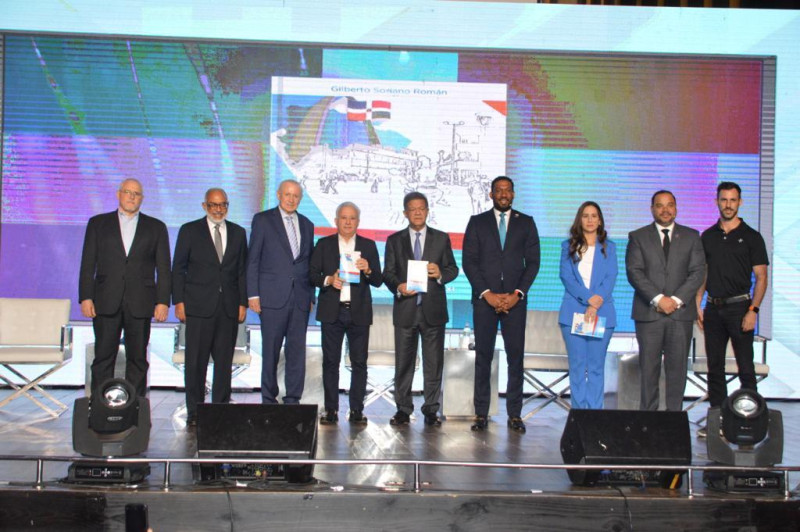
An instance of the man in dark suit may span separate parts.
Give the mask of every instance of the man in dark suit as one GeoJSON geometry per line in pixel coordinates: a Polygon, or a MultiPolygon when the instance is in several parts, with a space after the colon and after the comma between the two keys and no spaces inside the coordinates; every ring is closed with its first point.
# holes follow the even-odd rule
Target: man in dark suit
{"type": "Polygon", "coordinates": [[[313,285],[320,288],[316,317],[321,323],[323,358],[323,380],[325,400],[325,412],[319,421],[323,424],[338,423],[339,373],[343,340],[347,334],[352,373],[349,397],[350,406],[349,421],[354,424],[367,424],[367,418],[363,414],[363,404],[366,388],[369,333],[373,315],[370,285],[378,287],[382,284],[381,267],[376,245],[374,241],[356,234],[360,218],[360,209],[350,201],[337,206],[335,221],[338,233],[321,239],[317,243],[312,254],[310,264],[310,280],[313,285]],[[344,262],[351,264],[357,271],[341,272],[340,267],[342,255],[350,258],[344,262]],[[348,281],[353,275],[357,275],[357,281],[348,281]]]}
{"type": "Polygon", "coordinates": [[[626,256],[626,268],[628,279],[635,291],[631,315],[634,320],[638,345],[641,383],[641,410],[659,410],[659,381],[663,354],[666,382],[666,410],[681,411],[687,373],[687,361],[691,341],[693,321],[697,318],[696,294],[703,281],[705,270],[704,252],[698,231],[675,223],[677,208],[674,194],[665,190],[659,190],[651,197],[651,210],[655,223],[649,224],[630,233],[626,256]]]}
{"type": "Polygon", "coordinates": [[[227,194],[220,187],[207,190],[202,206],[208,216],[181,226],[174,254],[172,278],[175,316],[186,325],[185,366],[185,383],[188,426],[196,426],[197,404],[204,402],[206,377],[209,356],[213,356],[214,370],[212,390],[212,403],[229,403],[231,395],[231,370],[239,323],[244,321],[247,309],[246,278],[247,243],[245,230],[240,226],[226,220],[229,204],[227,194]]]}
{"type": "Polygon", "coordinates": [[[463,267],[472,288],[473,317],[475,329],[475,371],[474,402],[476,417],[471,430],[482,431],[488,427],[488,415],[491,398],[490,376],[498,325],[501,327],[508,364],[508,376],[506,402],[509,429],[522,433],[527,430],[521,418],[523,383],[523,364],[528,292],[538,272],[540,264],[540,246],[538,230],[532,217],[511,209],[514,197],[514,183],[507,176],[499,176],[492,181],[490,196],[493,202],[493,209],[471,217],[466,228],[463,245],[463,267]]]}
{"type": "Polygon", "coordinates": [[[143,196],[142,185],[137,179],[125,179],[116,192],[119,203],[118,210],[92,217],[87,226],[81,260],[79,283],[79,298],[82,314],[88,318],[92,318],[95,337],[95,357],[91,367],[93,394],[106,380],[114,377],[114,368],[120,342],[120,336],[123,331],[126,357],[126,378],[135,388],[138,395],[145,396],[147,388],[147,346],[149,342],[151,319],[162,322],[167,319],[170,296],[170,252],[167,229],[164,223],[140,212],[143,196]]]}
{"type": "Polygon", "coordinates": [[[404,214],[409,222],[408,228],[390,235],[386,243],[384,275],[384,282],[395,296],[393,308],[393,323],[395,327],[395,399],[398,410],[389,422],[396,426],[408,424],[414,408],[411,393],[418,343],[422,336],[423,382],[424,403],[422,409],[425,425],[438,426],[442,423],[438,415],[440,403],[444,348],[445,326],[449,319],[447,308],[445,285],[457,277],[459,270],[454,258],[449,235],[426,225],[428,213],[428,202],[426,196],[418,192],[411,192],[404,197],[404,214]],[[421,293],[407,288],[409,260],[427,261],[427,292],[421,293]]]}
{"type": "Polygon", "coordinates": [[[277,190],[278,206],[256,214],[252,221],[247,273],[247,291],[249,298],[249,308],[260,315],[262,340],[262,374],[261,391],[263,403],[275,404],[279,393],[277,370],[281,348],[285,341],[285,394],[282,401],[286,404],[298,404],[304,388],[305,372],[306,336],[309,314],[313,300],[313,288],[309,280],[309,262],[313,246],[314,226],[308,218],[298,213],[297,209],[302,199],[302,189],[296,181],[284,180],[277,190]]]}

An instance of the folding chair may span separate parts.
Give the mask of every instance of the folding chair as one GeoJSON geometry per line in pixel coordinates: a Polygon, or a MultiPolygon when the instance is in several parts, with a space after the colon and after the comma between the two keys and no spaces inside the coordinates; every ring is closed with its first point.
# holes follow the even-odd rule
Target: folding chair
{"type": "Polygon", "coordinates": [[[556,389],[562,382],[569,377],[569,363],[566,348],[559,325],[557,311],[546,311],[528,310],[526,323],[525,350],[523,365],[524,371],[523,376],[526,382],[533,386],[537,392],[523,401],[523,407],[537,397],[545,397],[545,401],[524,415],[522,419],[526,420],[553,402],[566,410],[570,410],[570,403],[563,398],[569,390],[568,382],[564,388],[556,389]],[[556,374],[555,378],[547,383],[543,381],[537,376],[537,372],[547,372],[556,374]]]}
{"type": "MultiPolygon", "coordinates": [[[[373,372],[368,371],[372,368],[379,368],[383,369],[395,367],[395,349],[394,340],[393,309],[391,305],[379,305],[373,307],[373,323],[370,329],[367,364],[368,368],[367,387],[367,393],[364,399],[365,407],[382,398],[396,408],[396,404],[393,397],[394,379],[393,371],[390,379],[381,382],[376,381],[373,372]]],[[[345,355],[345,366],[348,371],[352,371],[349,352],[345,355]]],[[[420,361],[419,349],[415,359],[415,373],[418,369],[420,361]]]]}
{"type": "MultiPolygon", "coordinates": [[[[695,322],[693,332],[691,356],[691,365],[690,372],[686,379],[701,391],[702,395],[683,410],[688,411],[708,399],[708,364],[705,346],[703,330],[695,322]]],[[[770,368],[767,363],[767,339],[760,336],[755,336],[754,343],[759,344],[761,353],[760,362],[755,361],[756,382],[760,382],[768,376],[770,368]]],[[[725,376],[726,386],[738,377],[738,367],[732,345],[729,340],[726,350],[725,359],[725,376]]],[[[759,351],[754,345],[755,354],[759,351]]]]}
{"type": "Polygon", "coordinates": [[[69,363],[72,356],[72,327],[68,324],[70,313],[70,299],[38,299],[0,298],[0,364],[8,373],[0,371],[0,378],[15,391],[0,402],[1,407],[20,397],[26,397],[53,418],[58,417],[69,408],[39,385],[43,380],[69,363]],[[31,379],[24,375],[17,367],[21,365],[43,365],[48,367],[42,373],[31,379]],[[36,392],[41,396],[41,400],[31,393],[36,392]]]}
{"type": "MultiPolygon", "coordinates": [[[[245,323],[241,323],[238,327],[237,338],[232,363],[232,372],[231,379],[232,381],[249,367],[252,360],[252,356],[250,352],[250,329],[245,323]]],[[[174,336],[174,350],[171,361],[172,365],[184,375],[185,369],[185,324],[182,323],[175,327],[174,336]]],[[[211,382],[207,376],[206,385],[206,394],[210,393],[211,389],[211,382]]],[[[176,412],[185,410],[185,403],[181,403],[176,412]]],[[[209,360],[209,365],[213,365],[213,358],[209,360]]],[[[214,374],[210,371],[206,376],[214,374]]]]}

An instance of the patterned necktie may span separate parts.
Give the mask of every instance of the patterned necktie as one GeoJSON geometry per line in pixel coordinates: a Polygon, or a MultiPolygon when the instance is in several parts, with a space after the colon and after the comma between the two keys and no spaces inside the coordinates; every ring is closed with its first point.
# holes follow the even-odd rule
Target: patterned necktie
{"type": "Polygon", "coordinates": [[[219,261],[222,262],[223,258],[223,248],[221,235],[220,228],[221,223],[214,224],[215,228],[214,235],[214,244],[218,257],[219,261]]]}
{"type": "MultiPolygon", "coordinates": [[[[416,237],[414,245],[414,260],[421,260],[422,255],[420,238],[422,233],[416,231],[416,237]]],[[[421,293],[417,295],[417,299],[416,303],[418,306],[421,305],[422,297],[421,293]]]]}
{"type": "Polygon", "coordinates": [[[669,229],[663,229],[660,231],[664,234],[664,238],[662,244],[665,259],[667,259],[669,254],[670,244],[669,229]]]}
{"type": "Polygon", "coordinates": [[[505,218],[506,214],[505,212],[501,212],[500,215],[499,232],[501,247],[503,250],[505,242],[507,230],[505,218]]]}
{"type": "Polygon", "coordinates": [[[287,232],[291,250],[293,255],[293,258],[297,258],[299,254],[299,245],[294,223],[292,216],[286,216],[285,219],[287,222],[288,228],[287,232]]]}

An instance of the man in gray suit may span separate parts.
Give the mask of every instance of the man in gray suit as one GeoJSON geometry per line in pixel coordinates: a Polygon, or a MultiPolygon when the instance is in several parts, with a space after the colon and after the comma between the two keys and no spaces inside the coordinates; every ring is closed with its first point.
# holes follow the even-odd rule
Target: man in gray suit
{"type": "Polygon", "coordinates": [[[449,319],[447,308],[445,285],[457,277],[459,270],[455,260],[448,234],[427,226],[428,204],[426,196],[418,192],[411,192],[404,197],[404,214],[409,222],[409,227],[389,236],[385,248],[384,282],[395,296],[393,308],[393,323],[395,327],[395,399],[398,410],[389,423],[395,426],[408,424],[414,407],[411,392],[418,342],[422,336],[423,382],[424,403],[422,409],[425,425],[438,426],[442,423],[438,416],[443,366],[445,327],[449,319]],[[423,293],[408,289],[407,282],[409,260],[427,261],[427,291],[423,293]]]}
{"type": "Polygon", "coordinates": [[[693,322],[697,317],[697,309],[693,298],[703,281],[705,270],[705,259],[698,231],[675,223],[677,208],[674,194],[662,189],[651,197],[651,211],[655,222],[630,233],[626,256],[626,267],[628,279],[635,291],[632,310],[638,344],[641,379],[641,410],[657,410],[659,405],[659,381],[663,354],[666,379],[666,409],[674,411],[681,411],[687,372],[687,361],[692,335],[693,322]]]}

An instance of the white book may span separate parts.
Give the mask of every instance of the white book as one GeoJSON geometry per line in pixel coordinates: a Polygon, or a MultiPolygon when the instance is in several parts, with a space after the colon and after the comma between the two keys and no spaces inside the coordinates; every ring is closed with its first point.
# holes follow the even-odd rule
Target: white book
{"type": "Polygon", "coordinates": [[[428,284],[428,273],[427,269],[428,261],[408,260],[407,277],[407,283],[406,290],[411,291],[415,291],[421,293],[426,293],[428,284]]]}
{"type": "Polygon", "coordinates": [[[361,252],[359,251],[340,253],[339,277],[342,281],[353,284],[358,284],[360,281],[360,271],[355,264],[361,257],[361,252]]]}

